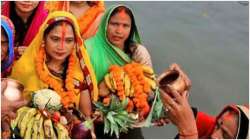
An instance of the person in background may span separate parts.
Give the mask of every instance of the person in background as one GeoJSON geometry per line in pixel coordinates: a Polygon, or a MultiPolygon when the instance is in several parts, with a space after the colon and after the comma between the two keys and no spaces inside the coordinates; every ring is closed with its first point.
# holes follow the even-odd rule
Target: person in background
{"type": "Polygon", "coordinates": [[[2,16],[1,17],[1,78],[5,78],[10,74],[12,65],[14,61],[14,26],[10,19],[8,17],[2,16]]]}
{"type": "Polygon", "coordinates": [[[85,40],[94,36],[98,29],[98,27],[105,10],[104,3],[103,1],[51,1],[46,3],[46,7],[49,11],[50,12],[57,11],[59,10],[71,12],[77,19],[80,28],[80,32],[83,39],[85,40]]]}
{"type": "Polygon", "coordinates": [[[14,26],[9,18],[4,16],[1,16],[1,131],[1,138],[5,139],[10,138],[11,133],[9,123],[11,119],[15,118],[15,113],[14,113],[16,109],[28,103],[24,100],[15,101],[17,102],[12,102],[8,101],[4,95],[4,92],[7,86],[7,81],[5,78],[10,74],[13,62],[14,62],[14,26]]]}
{"type": "Polygon", "coordinates": [[[184,90],[184,93],[180,93],[170,86],[168,86],[168,91],[160,89],[161,97],[164,106],[168,115],[168,119],[177,127],[179,133],[176,138],[185,139],[183,138],[192,139],[203,138],[222,139],[249,139],[249,106],[239,105],[234,105],[234,104],[226,106],[217,117],[211,116],[203,112],[199,112],[196,108],[191,108],[188,101],[188,92],[184,90]]]}
{"type": "Polygon", "coordinates": [[[15,53],[16,59],[19,59],[28,45],[30,44],[37,32],[38,32],[39,28],[46,18],[48,13],[44,8],[45,1],[44,3],[44,1],[38,2],[40,1],[4,1],[1,7],[2,8],[1,13],[2,11],[2,15],[9,17],[13,23],[16,31],[15,34],[15,53]]]}

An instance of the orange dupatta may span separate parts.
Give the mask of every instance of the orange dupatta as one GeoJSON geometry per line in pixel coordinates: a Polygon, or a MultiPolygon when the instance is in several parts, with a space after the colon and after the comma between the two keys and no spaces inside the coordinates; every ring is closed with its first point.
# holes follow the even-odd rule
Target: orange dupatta
{"type": "MultiPolygon", "coordinates": [[[[105,9],[104,2],[102,1],[96,1],[96,4],[90,7],[81,17],[77,19],[80,28],[80,32],[83,39],[87,39],[93,36],[94,36],[98,29],[99,24],[102,16],[104,13],[105,9]]],[[[61,11],[66,11],[70,12],[70,1],[51,1],[46,3],[46,8],[50,11],[48,12],[63,10],[61,11]]]]}

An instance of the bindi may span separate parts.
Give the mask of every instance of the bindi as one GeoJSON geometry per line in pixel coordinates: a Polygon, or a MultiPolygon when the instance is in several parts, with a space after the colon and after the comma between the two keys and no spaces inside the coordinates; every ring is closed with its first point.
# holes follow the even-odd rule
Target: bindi
{"type": "Polygon", "coordinates": [[[64,48],[64,43],[66,30],[66,24],[64,22],[61,27],[62,28],[62,32],[61,37],[62,37],[61,42],[61,47],[64,48]]]}
{"type": "Polygon", "coordinates": [[[123,10],[119,12],[119,16],[122,18],[125,18],[129,15],[123,10]]]}

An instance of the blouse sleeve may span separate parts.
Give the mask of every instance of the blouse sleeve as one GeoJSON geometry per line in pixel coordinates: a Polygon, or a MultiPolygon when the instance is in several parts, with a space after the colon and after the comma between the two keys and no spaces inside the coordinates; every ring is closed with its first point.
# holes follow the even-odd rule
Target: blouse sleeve
{"type": "Polygon", "coordinates": [[[133,53],[132,58],[135,62],[146,65],[152,67],[152,62],[151,57],[147,49],[145,49],[147,48],[141,45],[137,45],[137,46],[134,52],[133,53]]]}

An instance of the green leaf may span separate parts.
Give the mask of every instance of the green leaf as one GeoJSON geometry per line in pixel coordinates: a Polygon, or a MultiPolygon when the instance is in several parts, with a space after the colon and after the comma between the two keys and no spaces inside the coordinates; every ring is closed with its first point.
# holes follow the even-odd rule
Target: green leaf
{"type": "Polygon", "coordinates": [[[114,124],[110,124],[110,136],[112,136],[114,131],[114,124]]]}
{"type": "Polygon", "coordinates": [[[104,117],[104,132],[105,134],[109,133],[110,129],[110,124],[106,117],[104,117]]]}
{"type": "MultiPolygon", "coordinates": [[[[153,106],[153,110],[152,119],[159,119],[161,117],[163,110],[163,104],[160,98],[160,97],[159,93],[158,93],[156,99],[155,105],[153,106]]],[[[157,92],[159,91],[155,91],[157,92]]]]}
{"type": "Polygon", "coordinates": [[[102,103],[100,104],[96,104],[96,108],[97,106],[102,112],[104,111],[100,109],[107,109],[107,112],[102,114],[104,114],[104,133],[109,133],[110,137],[111,136],[115,133],[116,136],[119,137],[120,132],[127,132],[128,129],[134,121],[129,116],[125,109],[126,105],[127,106],[128,101],[127,97],[125,100],[121,101],[120,102],[119,98],[114,95],[112,95],[111,98],[111,102],[109,106],[107,107],[105,107],[102,103]]]}
{"type": "Polygon", "coordinates": [[[116,117],[114,117],[114,121],[121,127],[123,127],[125,125],[123,121],[122,121],[116,117]]]}
{"type": "Polygon", "coordinates": [[[107,119],[113,124],[115,124],[115,122],[113,118],[112,112],[109,112],[107,116],[107,119]]]}
{"type": "Polygon", "coordinates": [[[119,129],[116,123],[114,126],[114,128],[115,134],[118,139],[119,137],[119,129]]]}
{"type": "Polygon", "coordinates": [[[120,132],[127,133],[128,131],[128,126],[124,127],[123,126],[120,130],[120,132]]]}
{"type": "Polygon", "coordinates": [[[99,102],[98,102],[94,103],[94,104],[97,110],[101,111],[103,114],[107,114],[109,110],[108,107],[104,106],[103,103],[99,102]]]}
{"type": "Polygon", "coordinates": [[[104,108],[102,104],[103,103],[97,102],[93,104],[95,105],[95,107],[101,110],[105,109],[104,108]]]}
{"type": "Polygon", "coordinates": [[[122,108],[126,108],[126,107],[128,103],[128,98],[126,98],[126,99],[122,101],[122,108]]]}
{"type": "Polygon", "coordinates": [[[114,95],[112,95],[111,98],[111,103],[109,107],[110,110],[113,110],[115,108],[116,104],[116,100],[114,95]]]}
{"type": "Polygon", "coordinates": [[[129,117],[121,114],[118,114],[116,117],[122,121],[127,121],[128,118],[129,117]]]}
{"type": "Polygon", "coordinates": [[[155,91],[155,97],[153,102],[152,105],[150,112],[145,121],[143,125],[144,127],[148,127],[152,126],[152,122],[151,124],[152,121],[152,118],[154,111],[153,111],[156,105],[157,99],[160,99],[159,95],[160,97],[159,93],[159,89],[157,88],[155,91]]]}
{"type": "Polygon", "coordinates": [[[128,116],[128,114],[126,110],[124,110],[119,113],[126,116],[128,116]]]}

